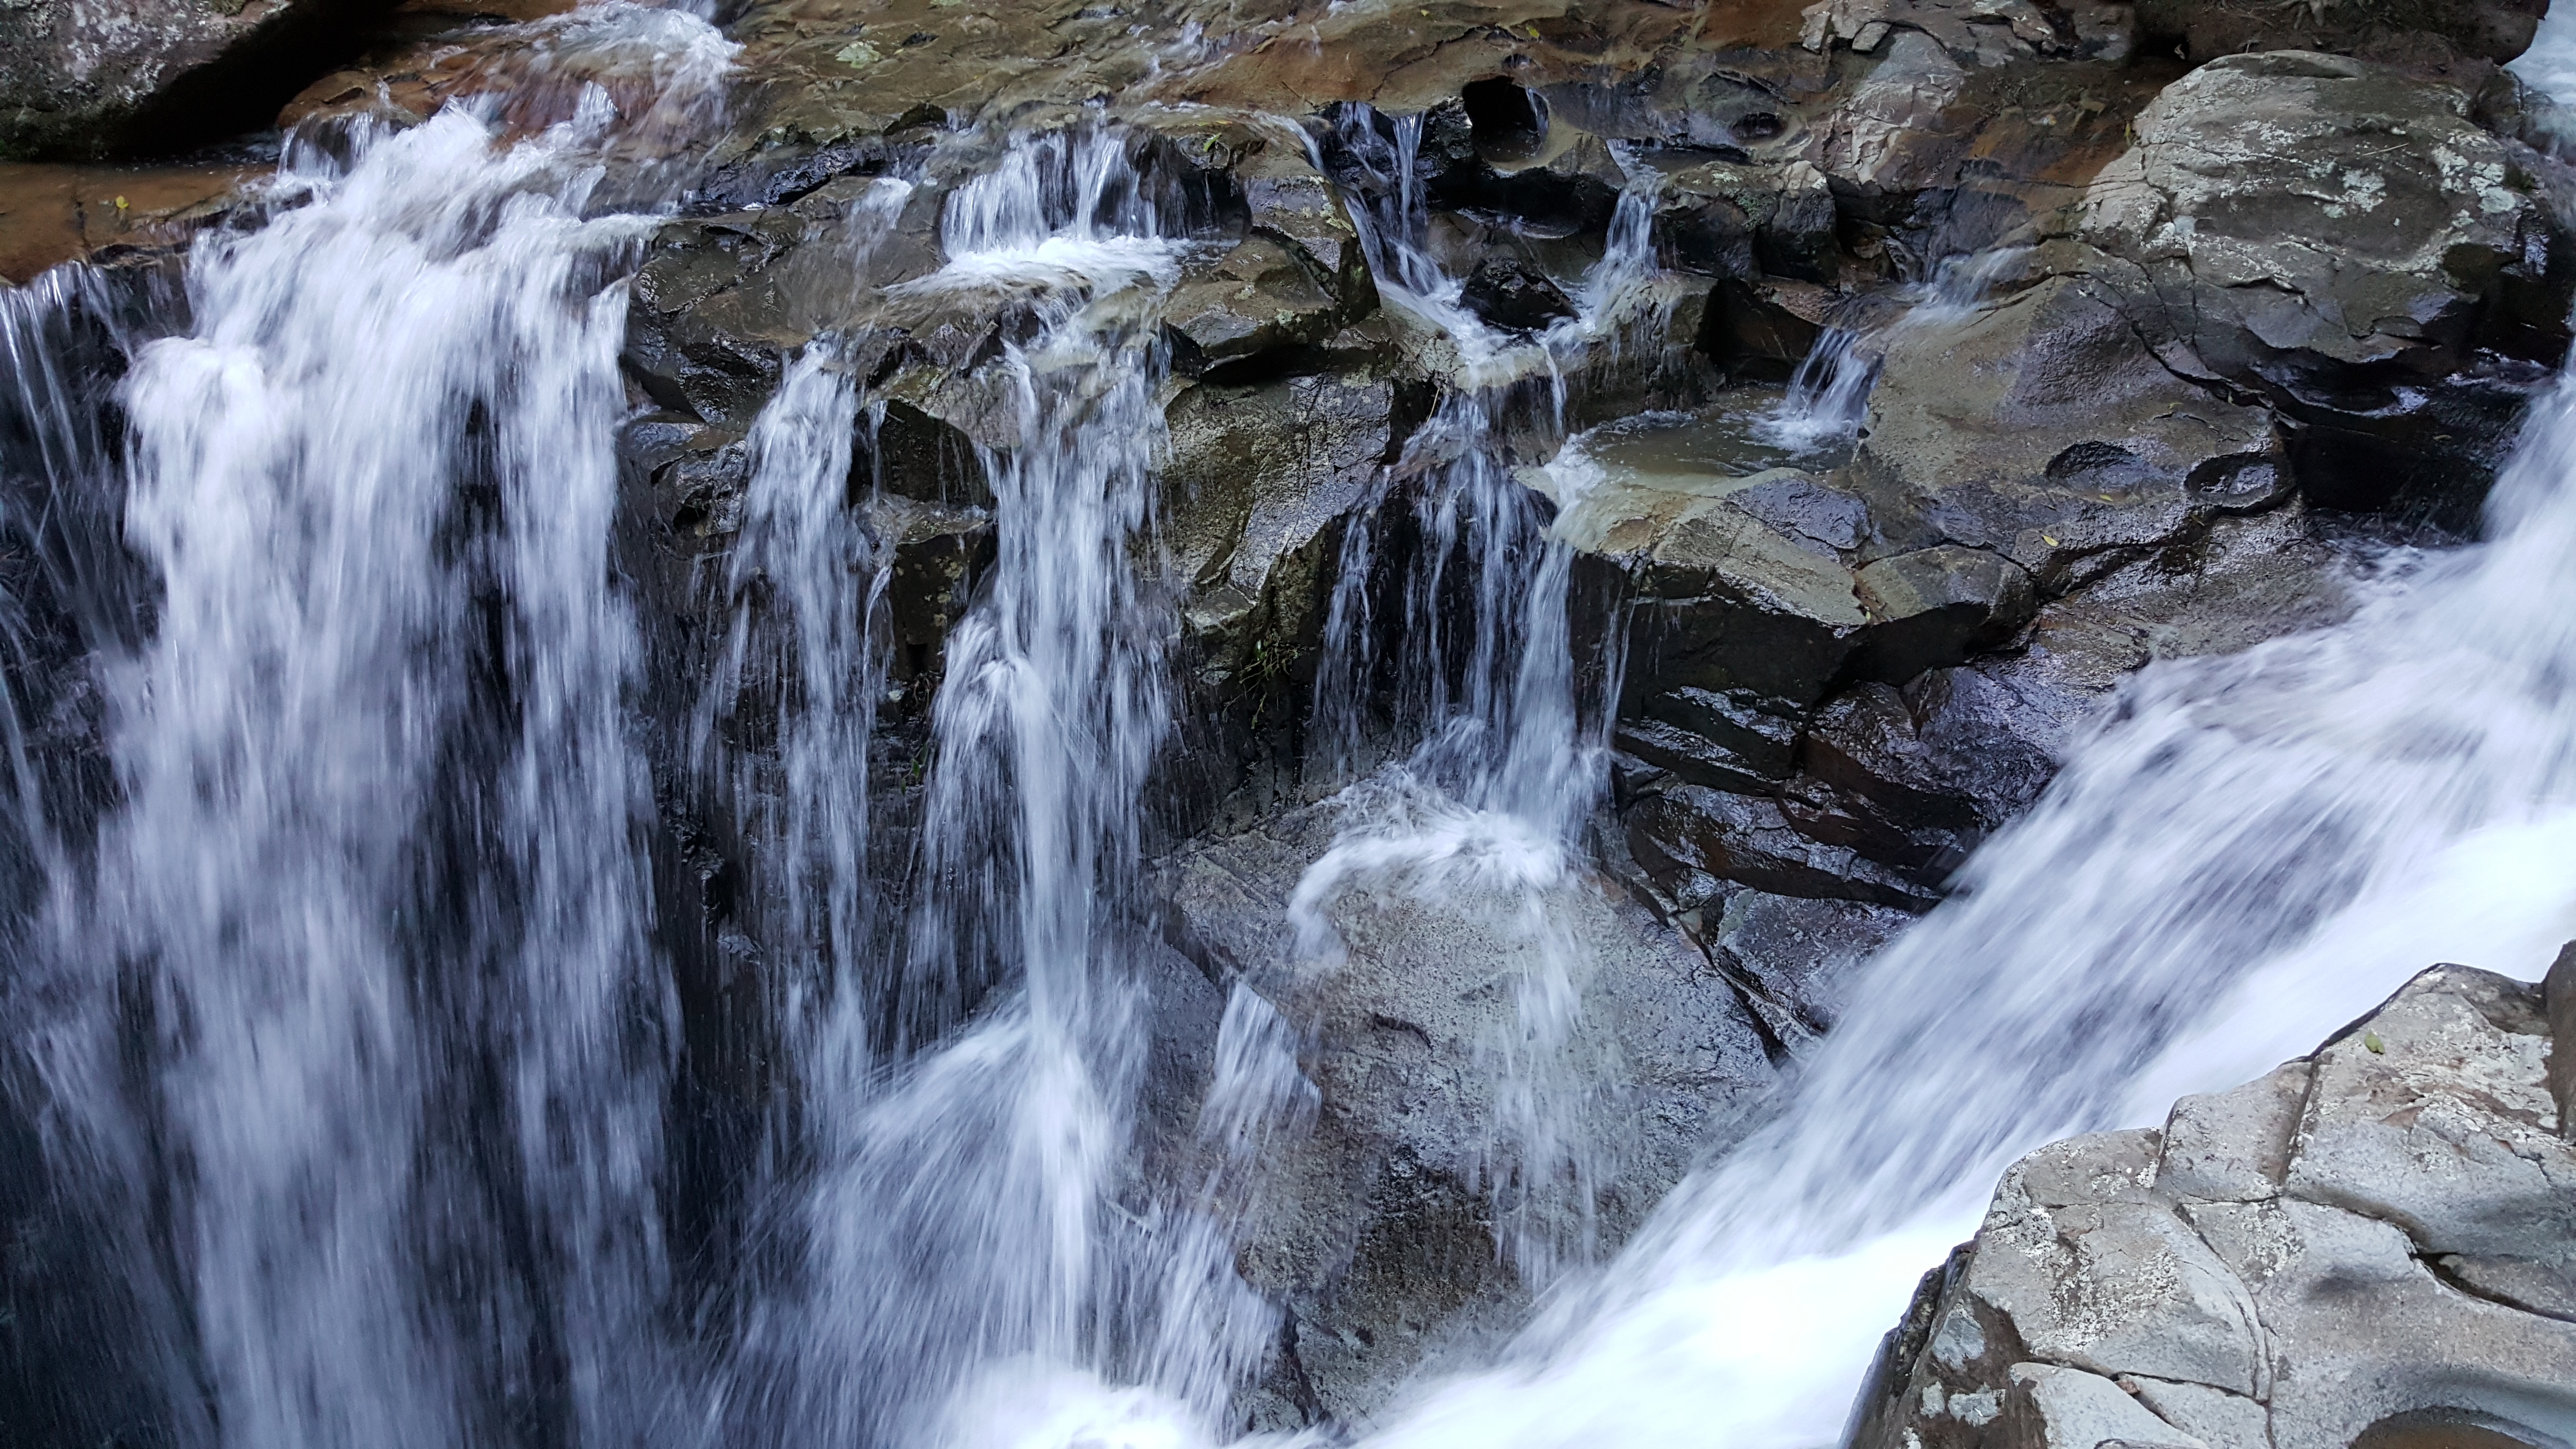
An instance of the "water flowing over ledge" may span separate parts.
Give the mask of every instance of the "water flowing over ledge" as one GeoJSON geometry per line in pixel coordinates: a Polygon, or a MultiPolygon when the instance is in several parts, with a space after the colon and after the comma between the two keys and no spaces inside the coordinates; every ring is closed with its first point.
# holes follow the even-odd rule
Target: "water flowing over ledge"
{"type": "MultiPolygon", "coordinates": [[[[2562,695],[2576,647],[2576,388],[2540,389],[2472,545],[2335,539],[2349,616],[2240,649],[2148,662],[2054,757],[2044,795],[1892,825],[1834,782],[1859,712],[1928,751],[1929,697],[1996,651],[2048,652],[2066,599],[2289,538],[2291,448],[2217,359],[2158,344],[2138,385],[2186,393],[2122,446],[2048,443],[2068,512],[1902,531],[1899,435],[1934,409],[1898,370],[2088,306],[2052,236],[1917,233],[1845,216],[1885,271],[1798,281],[1790,217],[1700,189],[1801,125],[1770,81],[1700,76],[1687,137],[1604,140],[1618,112],[1481,74],[1445,109],[1338,99],[1304,123],[1108,101],[972,121],[929,103],[763,171],[731,131],[741,49],[686,9],[607,3],[528,23],[477,66],[487,88],[410,125],[341,115],[297,131],[248,209],[197,238],[176,291],[101,261],[6,295],[6,538],[42,567],[4,575],[8,1073],[88,1282],[151,1433],[183,1445],[734,1443],[1004,1446],[1834,1441],[1873,1348],[2015,1158],[2056,1135],[2160,1119],[2171,1098],[2259,1077],[2441,958],[2533,976],[2576,927],[2576,732],[2562,695]],[[1757,913],[1823,901],[1795,946],[1872,960],[1808,999],[1732,943],[1757,913]],[[1652,800],[1750,812],[1677,871],[1635,813],[1652,800]],[[1859,295],[1763,380],[1757,358],[1830,289],[1859,295]],[[1675,259],[1723,244],[1749,258],[1712,288],[1683,283],[1675,259]],[[1252,487],[1283,467],[1331,477],[1290,507],[1252,487]],[[2161,533],[2116,510],[2171,484],[2161,533]],[[2173,462],[2186,422],[2223,441],[2173,462]]],[[[1871,40],[1921,94],[1967,84],[1931,26],[1871,40]]],[[[2327,56],[2204,66],[2201,85],[2351,81],[2360,63],[2327,56]]],[[[1202,26],[1152,51],[1201,85],[1262,45],[1202,26]]],[[[868,23],[833,63],[870,78],[947,43],[868,23]]]]}

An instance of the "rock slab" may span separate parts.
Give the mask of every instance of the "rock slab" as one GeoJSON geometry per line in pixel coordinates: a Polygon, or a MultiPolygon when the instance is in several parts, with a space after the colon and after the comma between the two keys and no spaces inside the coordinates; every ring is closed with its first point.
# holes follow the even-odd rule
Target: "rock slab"
{"type": "Polygon", "coordinates": [[[2576,947],[2541,988],[2461,966],[2434,967],[2313,1054],[2232,1091],[2183,1098],[2161,1128],[2100,1133],[2042,1147],[2008,1171],[1978,1236],[1926,1279],[1905,1322],[1889,1336],[1855,1413],[1854,1449],[1945,1449],[1962,1445],[2086,1449],[2113,1442],[2191,1449],[2335,1449],[2474,1429],[2465,1441],[2559,1445],[2576,1435],[2576,1150],[2562,1134],[2566,1020],[2576,1013],[2576,947]]]}

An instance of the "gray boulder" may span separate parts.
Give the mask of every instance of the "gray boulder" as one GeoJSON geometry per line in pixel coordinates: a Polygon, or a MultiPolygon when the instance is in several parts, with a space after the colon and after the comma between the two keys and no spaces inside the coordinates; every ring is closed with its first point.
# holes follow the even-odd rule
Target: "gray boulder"
{"type": "Polygon", "coordinates": [[[2048,265],[2090,277],[2173,373],[2267,400],[2293,427],[2296,467],[2311,495],[2343,507],[2377,507],[2413,492],[2451,499],[2455,517],[2474,505],[2518,427],[2527,393],[2552,377],[2569,344],[2567,319],[2576,288],[2576,250],[2552,200],[2557,174],[2550,162],[2473,124],[2467,91],[2346,57],[2291,51],[2222,57],[2173,83],[2137,117],[2135,147],[2100,171],[2084,201],[2074,243],[2050,250],[2048,265]]]}
{"type": "Polygon", "coordinates": [[[97,157],[181,150],[264,125],[310,80],[357,50],[369,26],[394,7],[395,0],[22,0],[0,9],[0,154],[12,159],[97,157]]]}
{"type": "Polygon", "coordinates": [[[2026,570],[2046,594],[2065,593],[2116,566],[2197,535],[2218,513],[2258,511],[2289,495],[2289,469],[2268,411],[2230,400],[2178,377],[2141,342],[2133,323],[2101,288],[2069,277],[2046,277],[1998,304],[1935,320],[1900,323],[1887,334],[1883,379],[1871,398],[1864,439],[1845,475],[1867,499],[1886,551],[1901,552],[1943,542],[1994,551],[2026,570]]]}
{"type": "MultiPolygon", "coordinates": [[[[1320,903],[1332,940],[1300,942],[1288,919],[1302,874],[1335,846],[1341,811],[1333,804],[1273,813],[1252,829],[1193,842],[1165,866],[1169,934],[1178,947],[1238,996],[1237,1012],[1275,1016],[1314,1102],[1311,1121],[1266,1139],[1260,1187],[1242,1208],[1239,1261],[1248,1280],[1290,1315],[1290,1345],[1264,1394],[1263,1424],[1293,1424],[1317,1414],[1360,1424],[1413,1369],[1507,1334],[1555,1267],[1610,1250],[1701,1153],[1724,1143],[1739,1110],[1774,1083],[1761,1032],[1699,950],[1602,882],[1577,874],[1546,890],[1555,930],[1532,933],[1522,894],[1462,880],[1429,891],[1403,869],[1356,871],[1320,903]],[[1571,990],[1563,1034],[1516,1061],[1550,978],[1571,990]],[[1543,1128],[1551,1120],[1569,1133],[1549,1144],[1543,1128]]],[[[1226,1130],[1222,1094],[1199,1112],[1203,1131],[1226,1130]]]]}
{"type": "Polygon", "coordinates": [[[2547,8],[2546,0],[2399,0],[2366,6],[2264,4],[2259,0],[2143,0],[2136,6],[2138,27],[2157,37],[2179,37],[2195,63],[2250,51],[2298,49],[2439,64],[2461,59],[2506,62],[2527,49],[2547,8]]]}
{"type": "Polygon", "coordinates": [[[2316,1052],[2240,1089],[2179,1101],[2163,1128],[2082,1136],[2038,1150],[2008,1172],[1978,1237],[1926,1279],[1905,1322],[1889,1337],[1855,1414],[1857,1449],[1967,1446],[2087,1449],[2113,1442],[2191,1449],[2335,1449],[2459,1425],[2502,1436],[2466,1442],[2555,1444],[2576,1436],[2576,1157],[2549,1089],[2550,1064],[2576,1053],[2576,1032],[2561,1030],[2576,969],[2561,964],[2548,991],[2464,967],[2435,967],[2316,1052]]]}

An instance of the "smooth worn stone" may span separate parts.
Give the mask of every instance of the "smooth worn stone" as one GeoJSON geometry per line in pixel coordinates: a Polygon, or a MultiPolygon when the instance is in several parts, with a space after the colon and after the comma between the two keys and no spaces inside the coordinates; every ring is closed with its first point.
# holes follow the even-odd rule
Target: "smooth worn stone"
{"type": "Polygon", "coordinates": [[[2344,56],[2277,50],[2215,59],[2164,90],[2135,120],[2136,145],[2094,178],[2074,230],[2085,246],[2057,251],[2051,264],[2087,275],[2174,372],[2262,396],[2291,425],[2293,467],[2314,498],[2346,508],[2409,507],[2464,527],[2517,430],[2529,395],[2548,384],[2569,345],[2569,301],[2576,296],[2576,259],[2549,162],[2473,123],[2466,90],[2344,56]]]}
{"type": "Polygon", "coordinates": [[[2037,1419],[2005,1420],[2009,1445],[2085,1441],[2122,1413],[2105,1389],[2145,1416],[2115,1434],[2125,1442],[2344,1449],[2409,1423],[2480,1423],[2510,1442],[2548,1444],[2576,1424],[2576,1316],[2569,1309],[2576,1239],[2568,1148],[2548,1127],[2540,992],[2515,980],[2449,965],[2428,970],[2316,1053],[2244,1087],[2177,1102],[2164,1132],[2119,1132],[2072,1139],[2035,1151],[2009,1172],[1977,1237],[1906,1321],[1973,1323],[1978,1341],[2009,1341],[2051,1367],[2046,1375],[1899,1332],[1857,1411],[1856,1449],[1962,1443],[1946,1409],[1965,1396],[2024,1387],[2037,1419]]]}
{"type": "Polygon", "coordinates": [[[2131,320],[2088,281],[2051,276],[1997,303],[1945,320],[1889,328],[1882,381],[1871,398],[1864,439],[1847,472],[1893,551],[1943,542],[1994,551],[2028,572],[2044,595],[2059,595],[2134,559],[2198,536],[2216,514],[2260,510],[2288,496],[2287,458],[2267,410],[2230,401],[2179,378],[2147,349],[2131,320]]]}

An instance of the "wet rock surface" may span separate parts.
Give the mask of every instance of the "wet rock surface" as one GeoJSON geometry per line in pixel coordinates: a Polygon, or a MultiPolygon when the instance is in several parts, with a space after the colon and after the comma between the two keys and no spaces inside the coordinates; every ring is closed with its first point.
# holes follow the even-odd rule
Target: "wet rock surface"
{"type": "Polygon", "coordinates": [[[1926,1278],[1904,1323],[1889,1337],[1856,1412],[1856,1446],[2130,1442],[2179,1446],[2346,1445],[2401,1431],[2485,1430],[2497,1442],[2552,1443],[2576,1423],[2575,1166],[2549,1080],[2576,1040],[2556,1027],[2576,978],[2563,964],[2543,987],[2456,966],[2435,967],[2316,1052],[2241,1088],[2180,1100],[2162,1127],[2073,1138],[2031,1154],[2007,1173],[1978,1237],[1926,1278]]]}
{"type": "MultiPolygon", "coordinates": [[[[643,628],[659,942],[682,981],[692,1133],[750,1133],[772,1081],[750,1003],[809,942],[766,938],[749,890],[765,847],[701,768],[707,730],[774,769],[759,687],[708,722],[707,687],[729,636],[756,422],[802,351],[824,345],[864,397],[839,491],[882,578],[870,852],[888,881],[913,870],[930,716],[953,633],[987,586],[999,529],[993,481],[1017,441],[1014,378],[1057,295],[922,284],[946,267],[941,216],[1018,133],[1115,131],[1175,242],[1150,342],[1161,365],[1159,491],[1133,555],[1155,582],[1177,716],[1156,792],[1154,917],[1155,1072],[1143,1112],[1160,1160],[1205,1165],[1221,1024],[1267,1009],[1313,1114],[1241,1221],[1243,1275],[1285,1314],[1280,1352],[1243,1412],[1263,1428],[1365,1422],[1408,1372],[1503,1334],[1562,1265],[1608,1252],[1695,1160],[1720,1149],[1837,1015],[1862,961],[1945,895],[1961,861],[2025,810],[2134,670],[2341,619],[2369,580],[2399,522],[2465,530],[2533,392],[2564,353],[2576,276],[2561,167],[2474,101],[2536,17],[2507,0],[2372,7],[1853,0],[1698,8],[1631,0],[1396,5],[762,0],[734,9],[732,109],[634,257],[620,363],[629,391],[615,565],[643,628]],[[1604,798],[1554,893],[1584,950],[1564,1107],[1604,1149],[1557,1166],[1582,1194],[1498,1193],[1489,1167],[1509,1115],[1486,1070],[1515,980],[1509,895],[1440,902],[1385,889],[1304,903],[1323,935],[1291,929],[1304,873],[1335,848],[1353,761],[1325,756],[1317,688],[1354,535],[1383,542],[1360,585],[1413,563],[1443,405],[1479,399],[1572,561],[1569,625],[1611,762],[1604,798]],[[1522,350],[1478,360],[1382,294],[1362,234],[1399,131],[1411,137],[1426,234],[1462,305],[1522,350]],[[1761,441],[1789,377],[1841,336],[1876,381],[1848,425],[1818,444],[1761,441]],[[1723,426],[1726,447],[1607,462],[1581,487],[1555,479],[1564,432],[1723,426]],[[1565,340],[1626,203],[1651,263],[1597,334],[1565,340]],[[1980,285],[1943,292],[1943,264],[1983,257],[1980,285]]],[[[2365,1425],[2309,1406],[2378,1372],[2363,1345],[2306,1381],[2248,1323],[2312,1324],[2335,1263],[2517,1364],[2552,1351],[2558,1289],[2523,1241],[2430,1227],[2283,1165],[2245,1195],[2179,1160],[2180,1114],[2164,1135],[2095,1145],[2082,1187],[2015,1186],[2017,1224],[2082,1213],[2099,1244],[2030,1242],[2051,1272],[2162,1273],[2154,1314],[2105,1338],[2047,1317],[2038,1279],[1963,1259],[1940,1293],[1973,1296],[1984,1350],[1926,1327],[1885,1442],[2084,1423],[2141,1444],[2310,1443],[2365,1425]],[[2224,1207],[2308,1265],[2254,1271],[2196,1225],[2224,1207]]],[[[505,78],[532,7],[411,7],[359,43],[265,63],[258,118],[324,144],[360,125],[404,128],[505,78]]],[[[254,224],[233,188],[274,163],[274,145],[138,182],[131,171],[0,170],[13,216],[43,214],[8,275],[73,256],[166,261],[203,225],[254,224]]],[[[260,27],[368,8],[259,1],[170,25],[57,105],[20,104],[17,146],[83,155],[125,150],[183,73],[220,75],[260,27]]],[[[2457,973],[2421,984],[2376,1032],[2520,1064],[2531,1031],[2405,1023],[2529,1010],[2457,973]]],[[[0,87],[43,84],[58,29],[16,51],[0,87]]],[[[43,3],[0,13],[0,30],[72,23],[43,3]]],[[[511,135],[563,118],[560,104],[500,117],[511,135]]],[[[2514,1145],[2534,1132],[2527,1102],[2493,1119],[2514,1145]]],[[[1364,718],[1400,664],[1359,675],[1364,718]]]]}
{"type": "Polygon", "coordinates": [[[310,73],[357,51],[366,36],[397,0],[36,0],[0,14],[0,150],[14,159],[182,150],[264,125],[310,73]]]}
{"type": "Polygon", "coordinates": [[[1177,853],[1165,867],[1169,938],[1215,980],[1291,1026],[1297,1080],[1316,1096],[1312,1129],[1268,1145],[1266,1180],[1248,1214],[1246,1276],[1293,1315],[1297,1352],[1273,1377],[1259,1423],[1303,1423],[1294,1400],[1312,1394],[1302,1413],[1361,1422],[1424,1360],[1491,1347],[1524,1318],[1533,1288],[1630,1230],[1703,1151],[1727,1138],[1742,1101],[1774,1080],[1759,1031],[1701,952],[1619,893],[1582,879],[1538,885],[1564,912],[1549,928],[1582,945],[1572,1072],[1538,1090],[1563,1094],[1568,1158],[1545,1164],[1569,1182],[1527,1185],[1498,1205],[1491,1178],[1512,1149],[1513,1117],[1489,1069],[1497,1044],[1522,1029],[1515,995],[1554,941],[1514,925],[1528,914],[1529,897],[1509,885],[1453,890],[1369,881],[1333,895],[1303,934],[1290,918],[1305,873],[1339,844],[1344,807],[1329,803],[1278,813],[1252,828],[1203,840],[1177,853]],[[1595,1202],[1550,1194],[1580,1177],[1595,1202]]]}

